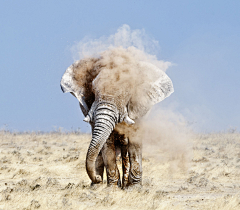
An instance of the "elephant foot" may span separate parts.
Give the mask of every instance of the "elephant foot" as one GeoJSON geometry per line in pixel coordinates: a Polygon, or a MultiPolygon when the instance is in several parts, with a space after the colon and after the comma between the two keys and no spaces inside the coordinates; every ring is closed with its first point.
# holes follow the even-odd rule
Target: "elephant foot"
{"type": "Polygon", "coordinates": [[[142,147],[141,143],[138,143],[129,141],[129,152],[130,168],[128,180],[128,186],[135,185],[142,185],[142,147]]]}
{"type": "Polygon", "coordinates": [[[122,189],[125,189],[127,187],[128,183],[128,179],[130,166],[128,150],[128,138],[123,138],[120,140],[121,144],[121,148],[122,164],[122,169],[123,173],[122,178],[122,189]]]}
{"type": "Polygon", "coordinates": [[[128,186],[133,185],[142,185],[142,174],[141,165],[136,162],[133,164],[132,165],[128,178],[128,184],[127,184],[128,186]]]}
{"type": "Polygon", "coordinates": [[[120,188],[121,188],[121,180],[120,179],[116,182],[110,182],[106,185],[109,187],[116,186],[120,188]]]}
{"type": "Polygon", "coordinates": [[[128,182],[127,186],[134,185],[142,185],[142,176],[141,175],[137,176],[135,176],[130,173],[129,176],[128,182]]]}
{"type": "Polygon", "coordinates": [[[108,170],[107,168],[107,185],[110,186],[115,186],[115,185],[119,187],[121,187],[121,183],[120,176],[118,169],[114,170],[108,170]]]}

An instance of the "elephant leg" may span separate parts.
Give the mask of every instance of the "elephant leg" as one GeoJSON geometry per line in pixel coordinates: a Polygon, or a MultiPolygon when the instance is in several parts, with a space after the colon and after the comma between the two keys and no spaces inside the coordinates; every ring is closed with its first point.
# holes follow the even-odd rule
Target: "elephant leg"
{"type": "Polygon", "coordinates": [[[131,139],[129,139],[129,149],[128,147],[129,154],[130,166],[130,170],[128,180],[128,186],[138,184],[142,185],[142,143],[136,142],[131,141],[131,139]]]}
{"type": "Polygon", "coordinates": [[[123,171],[122,180],[122,188],[125,189],[128,183],[129,170],[130,166],[128,151],[128,138],[124,136],[126,135],[120,134],[116,131],[113,131],[114,138],[115,142],[115,146],[117,146],[121,149],[122,167],[122,173],[123,171]]]}
{"type": "Polygon", "coordinates": [[[121,149],[122,165],[122,169],[123,173],[122,180],[122,188],[125,189],[128,184],[129,171],[130,167],[129,157],[128,150],[128,138],[126,138],[123,136],[120,141],[121,145],[121,149]]]}
{"type": "Polygon", "coordinates": [[[108,186],[117,185],[120,187],[121,185],[120,176],[116,161],[116,155],[114,141],[114,136],[112,133],[109,138],[108,138],[106,142],[103,146],[102,150],[102,154],[104,165],[106,168],[107,178],[107,182],[108,186]]]}

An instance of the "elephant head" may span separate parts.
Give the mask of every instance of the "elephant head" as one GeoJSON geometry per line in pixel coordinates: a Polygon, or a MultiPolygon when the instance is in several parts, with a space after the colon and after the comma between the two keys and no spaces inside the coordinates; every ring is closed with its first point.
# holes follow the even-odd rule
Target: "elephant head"
{"type": "Polygon", "coordinates": [[[101,181],[101,177],[96,175],[95,168],[95,162],[100,151],[117,123],[133,124],[135,120],[144,116],[151,108],[155,104],[161,101],[170,95],[173,91],[173,86],[169,77],[161,70],[151,63],[139,61],[127,49],[119,48],[114,49],[105,51],[99,58],[85,59],[76,62],[67,69],[61,80],[61,87],[64,92],[71,92],[79,101],[85,117],[84,121],[91,123],[93,127],[92,138],[88,150],[86,160],[86,168],[89,176],[93,183],[97,183],[101,181]]]}

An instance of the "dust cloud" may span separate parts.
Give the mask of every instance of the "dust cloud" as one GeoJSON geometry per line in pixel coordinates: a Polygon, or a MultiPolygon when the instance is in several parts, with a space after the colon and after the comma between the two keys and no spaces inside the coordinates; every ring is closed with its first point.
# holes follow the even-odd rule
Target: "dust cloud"
{"type": "MultiPolygon", "coordinates": [[[[159,48],[157,41],[148,37],[144,30],[131,30],[128,25],[124,25],[118,29],[116,33],[107,37],[102,37],[98,39],[91,40],[86,38],[73,47],[72,50],[74,57],[82,60],[75,62],[75,77],[76,81],[81,81],[86,71],[89,76],[86,84],[94,80],[95,93],[101,92],[101,95],[110,95],[122,101],[128,102],[130,97],[134,101],[144,101],[143,104],[148,104],[142,93],[149,88],[149,84],[154,82],[159,77],[158,72],[148,70],[140,67],[142,62],[146,62],[158,67],[160,69],[165,72],[171,64],[170,62],[159,60],[156,55],[159,48]]],[[[165,161],[170,163],[170,172],[178,171],[179,168],[186,172],[191,158],[191,132],[187,125],[183,116],[178,113],[174,112],[171,108],[162,110],[157,105],[151,113],[137,124],[135,133],[130,127],[129,135],[134,139],[143,139],[143,150],[151,153],[155,155],[159,161],[165,161]]],[[[126,127],[116,126],[120,132],[128,133],[126,127]]],[[[128,104],[122,104],[125,106],[128,104]]]]}
{"type": "Polygon", "coordinates": [[[180,170],[185,173],[187,173],[189,168],[192,157],[192,145],[193,133],[187,125],[185,118],[179,113],[177,113],[170,109],[162,109],[159,107],[155,107],[151,112],[141,124],[141,127],[143,139],[143,152],[150,154],[154,154],[155,158],[159,161],[163,163],[168,161],[169,165],[168,172],[171,174],[176,173],[180,170]]]}
{"type": "Polygon", "coordinates": [[[125,24],[119,28],[116,33],[111,35],[107,37],[104,36],[97,39],[91,39],[86,37],[81,41],[77,43],[73,46],[71,48],[72,55],[74,60],[76,61],[80,59],[92,57],[99,57],[101,53],[109,49],[120,47],[126,49],[130,47],[133,47],[139,50],[134,54],[140,60],[152,63],[156,66],[165,71],[171,64],[170,62],[159,60],[156,55],[159,50],[159,46],[158,41],[155,40],[148,35],[146,33],[144,29],[140,30],[139,29],[131,30],[130,26],[125,24]]]}
{"type": "Polygon", "coordinates": [[[118,124],[115,129],[129,137],[132,141],[136,141],[142,140],[143,150],[143,160],[147,160],[153,158],[156,160],[156,164],[166,164],[169,166],[164,169],[166,173],[171,176],[175,176],[179,172],[187,174],[190,166],[190,163],[193,157],[193,141],[194,135],[191,129],[189,128],[185,119],[181,114],[177,113],[170,109],[162,109],[156,106],[151,111],[149,114],[132,126],[128,127],[126,125],[118,124]]]}

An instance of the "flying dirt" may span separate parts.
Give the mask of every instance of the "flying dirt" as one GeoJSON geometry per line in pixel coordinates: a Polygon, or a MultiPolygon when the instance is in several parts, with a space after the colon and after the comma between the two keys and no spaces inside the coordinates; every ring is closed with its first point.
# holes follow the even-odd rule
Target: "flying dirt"
{"type": "Polygon", "coordinates": [[[80,106],[85,117],[84,121],[89,122],[92,127],[92,139],[89,146],[86,161],[86,168],[89,176],[93,183],[97,183],[102,182],[104,165],[106,167],[107,177],[107,182],[109,186],[114,185],[122,186],[123,188],[138,184],[142,185],[142,137],[139,131],[143,125],[144,118],[154,105],[169,96],[173,93],[173,87],[172,82],[165,72],[149,62],[144,61],[137,55],[145,53],[132,46],[126,49],[122,47],[111,48],[101,53],[99,57],[95,58],[93,57],[80,60],[76,62],[67,69],[61,80],[61,87],[64,92],[70,92],[79,100],[80,106]],[[123,169],[122,185],[119,172],[116,162],[115,148],[120,145],[123,169]]]}

